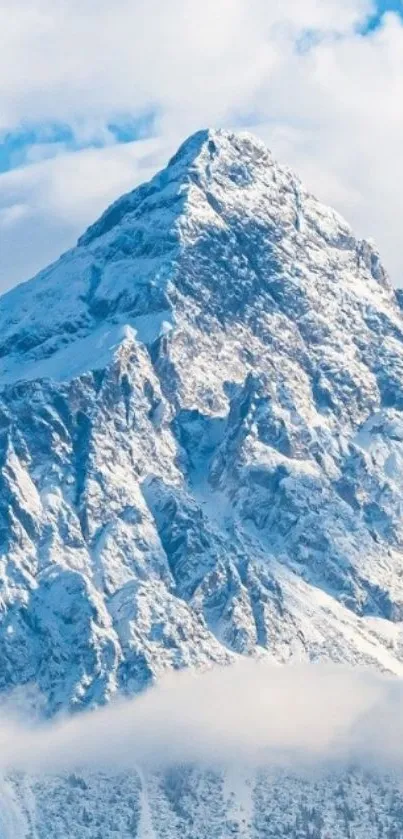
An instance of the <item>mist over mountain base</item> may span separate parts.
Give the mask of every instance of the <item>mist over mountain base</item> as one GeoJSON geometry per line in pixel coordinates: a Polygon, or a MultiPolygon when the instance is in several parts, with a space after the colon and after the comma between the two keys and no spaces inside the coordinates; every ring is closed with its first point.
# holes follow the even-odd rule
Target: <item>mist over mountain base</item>
{"type": "Polygon", "coordinates": [[[0,718],[0,734],[2,779],[0,785],[0,826],[2,839],[28,839],[32,836],[49,837],[156,837],[229,837],[285,837],[314,839],[400,836],[403,807],[403,759],[401,748],[403,725],[403,682],[365,671],[322,665],[273,667],[263,661],[243,660],[230,667],[210,669],[203,674],[190,671],[166,677],[158,685],[136,699],[120,701],[98,710],[34,724],[27,716],[11,723],[5,712],[0,718]]]}

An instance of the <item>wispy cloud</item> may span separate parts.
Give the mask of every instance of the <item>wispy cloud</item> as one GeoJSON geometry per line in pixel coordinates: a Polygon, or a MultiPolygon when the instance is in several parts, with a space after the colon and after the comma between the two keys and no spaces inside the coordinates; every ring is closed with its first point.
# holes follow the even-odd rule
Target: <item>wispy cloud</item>
{"type": "Polygon", "coordinates": [[[112,5],[106,0],[72,0],[67,4],[58,0],[18,0],[10,16],[10,0],[0,3],[0,21],[3,37],[3,47],[0,59],[1,78],[7,78],[0,99],[0,127],[9,130],[20,123],[60,121],[83,127],[103,119],[108,122],[115,116],[157,107],[165,120],[176,127],[179,120],[183,125],[207,107],[211,118],[229,116],[234,107],[245,105],[259,91],[261,83],[286,45],[291,46],[305,29],[319,31],[323,36],[346,35],[373,11],[371,0],[287,0],[267,2],[263,0],[207,0],[202,4],[194,0],[173,0],[168,4],[160,0],[118,0],[112,5]]]}
{"type": "Polygon", "coordinates": [[[0,174],[0,290],[12,286],[15,282],[27,278],[53,260],[74,243],[81,232],[100,214],[107,204],[142,181],[149,179],[167,158],[168,151],[161,139],[81,150],[73,153],[61,148],[58,155],[50,159],[40,160],[40,147],[36,147],[37,161],[31,165],[0,174]]]}
{"type": "Polygon", "coordinates": [[[118,770],[145,764],[154,767],[186,762],[215,766],[230,764],[272,765],[301,770],[308,767],[326,768],[361,764],[381,771],[387,769],[403,770],[402,736],[403,732],[403,684],[397,680],[368,673],[323,665],[276,667],[263,662],[245,661],[231,667],[214,669],[204,674],[187,672],[168,676],[159,685],[137,699],[35,728],[12,721],[7,717],[0,718],[0,765],[3,771],[18,770],[36,772],[67,771],[74,768],[106,768],[118,770]]]}

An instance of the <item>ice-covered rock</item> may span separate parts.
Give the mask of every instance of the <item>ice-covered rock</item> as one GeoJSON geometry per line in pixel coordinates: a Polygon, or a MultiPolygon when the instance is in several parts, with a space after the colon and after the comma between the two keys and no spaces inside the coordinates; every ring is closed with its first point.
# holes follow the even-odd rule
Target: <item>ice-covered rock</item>
{"type": "Polygon", "coordinates": [[[36,683],[47,700],[50,714],[58,708],[103,702],[119,690],[135,693],[164,670],[227,661],[240,654],[264,654],[281,662],[299,658],[360,662],[402,674],[403,562],[403,319],[399,297],[390,285],[374,245],[356,239],[346,222],[311,196],[291,171],[277,164],[262,143],[245,133],[203,130],[185,142],[168,166],[151,181],[118,200],[57,263],[0,298],[0,622],[0,689],[36,683]]]}

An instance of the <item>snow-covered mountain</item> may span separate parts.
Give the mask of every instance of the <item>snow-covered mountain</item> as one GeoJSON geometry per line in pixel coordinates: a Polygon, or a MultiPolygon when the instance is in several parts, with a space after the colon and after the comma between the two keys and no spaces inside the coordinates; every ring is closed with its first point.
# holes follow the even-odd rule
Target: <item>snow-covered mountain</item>
{"type": "MultiPolygon", "coordinates": [[[[101,703],[119,692],[134,694],[168,669],[227,662],[239,655],[265,655],[279,662],[300,659],[363,663],[397,674],[403,674],[403,318],[400,295],[392,289],[373,244],[355,238],[346,222],[311,196],[292,172],[277,164],[264,146],[248,134],[206,130],[191,137],[156,178],[116,201],[60,261],[0,298],[0,690],[35,684],[46,699],[47,712],[101,703]]],[[[82,828],[78,836],[110,836],[82,828]]]]}

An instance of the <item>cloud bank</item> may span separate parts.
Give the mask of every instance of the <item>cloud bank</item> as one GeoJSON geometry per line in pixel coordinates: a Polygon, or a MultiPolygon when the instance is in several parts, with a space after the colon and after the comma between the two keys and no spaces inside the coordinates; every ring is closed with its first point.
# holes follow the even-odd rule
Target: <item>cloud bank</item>
{"type": "Polygon", "coordinates": [[[10,16],[10,0],[2,0],[0,7],[0,24],[4,42],[0,62],[0,77],[8,80],[1,92],[0,129],[9,130],[26,122],[65,121],[87,136],[104,131],[106,123],[122,115],[156,110],[160,124],[185,133],[195,121],[224,119],[237,109],[250,109],[261,103],[260,88],[273,72],[286,64],[296,40],[305,36],[324,38],[350,34],[359,23],[369,17],[374,7],[370,0],[223,0],[171,0],[170,4],[161,0],[117,0],[112,4],[105,0],[17,0],[10,16]]]}
{"type": "Polygon", "coordinates": [[[44,725],[30,726],[9,718],[4,709],[0,719],[0,767],[1,771],[58,772],[79,769],[106,769],[119,771],[141,765],[159,769],[175,763],[195,763],[217,767],[236,764],[285,767],[293,769],[341,767],[361,764],[379,771],[387,769],[403,770],[403,683],[394,679],[322,664],[280,667],[248,660],[226,668],[215,668],[203,674],[187,672],[170,675],[141,697],[44,725]]]}
{"type": "Polygon", "coordinates": [[[112,147],[88,149],[73,153],[67,151],[50,159],[40,161],[25,167],[21,167],[0,175],[0,292],[40,270],[73,245],[80,234],[116,197],[132,189],[138,184],[151,178],[156,169],[164,166],[166,154],[162,141],[151,139],[112,147]]]}
{"type": "Polygon", "coordinates": [[[0,135],[35,126],[44,133],[44,141],[26,150],[25,165],[0,177],[0,290],[26,277],[71,244],[108,202],[159,167],[186,135],[204,126],[251,127],[265,140],[280,160],[295,167],[313,191],[346,215],[360,234],[376,238],[396,285],[403,282],[403,261],[400,238],[403,126],[403,24],[398,14],[385,13],[377,29],[366,31],[376,6],[368,0],[207,0],[201,4],[195,0],[149,0],[117,0],[112,4],[104,0],[16,0],[0,0],[0,25],[4,42],[0,57],[0,135]],[[114,144],[111,124],[148,117],[154,139],[146,156],[149,165],[139,167],[145,146],[114,144]],[[107,145],[105,149],[67,155],[65,145],[47,143],[45,125],[67,125],[78,143],[107,145]]]}

